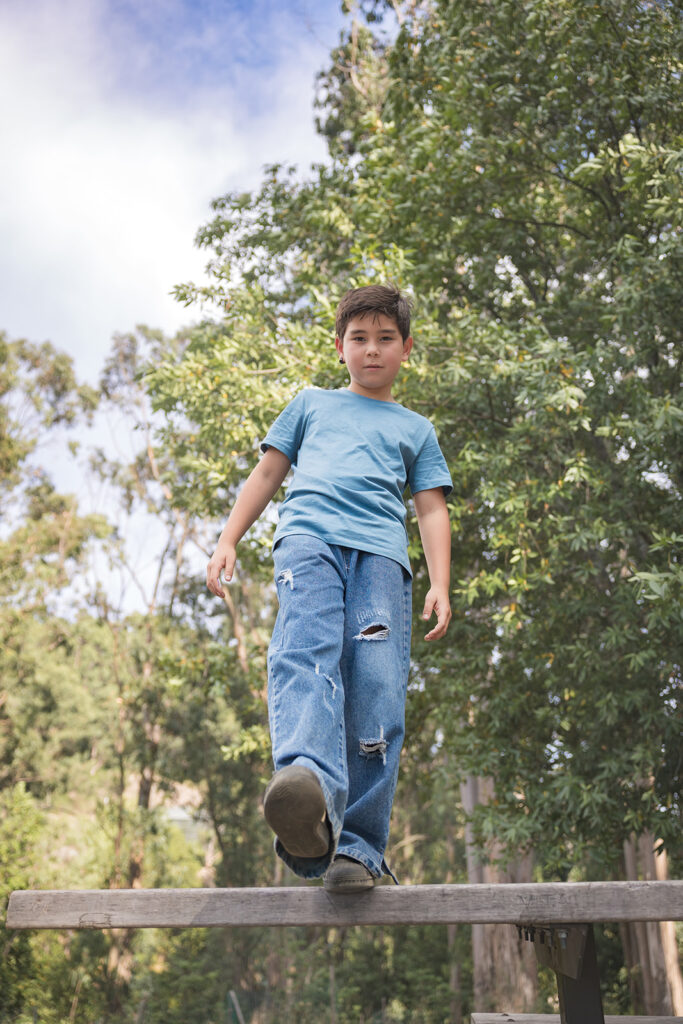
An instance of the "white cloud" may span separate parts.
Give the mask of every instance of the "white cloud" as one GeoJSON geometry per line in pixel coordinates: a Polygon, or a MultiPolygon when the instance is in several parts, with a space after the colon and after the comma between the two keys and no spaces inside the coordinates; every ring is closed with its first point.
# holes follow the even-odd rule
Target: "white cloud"
{"type": "Polygon", "coordinates": [[[142,26],[113,7],[110,0],[36,0],[30,3],[8,2],[0,8],[0,80],[6,101],[0,114],[3,155],[0,160],[0,326],[14,336],[49,339],[75,357],[80,374],[94,382],[114,333],[142,321],[171,331],[191,317],[168,294],[175,283],[200,277],[206,256],[193,248],[193,235],[209,214],[209,200],[230,188],[249,188],[258,182],[262,164],[281,160],[305,166],[324,157],[323,143],[314,135],[312,101],[314,73],[325,60],[325,46],[282,16],[266,27],[273,62],[262,66],[269,49],[260,48],[238,8],[231,4],[232,22],[210,21],[220,7],[206,0],[205,18],[182,33],[183,4],[177,0],[141,6],[148,24],[142,26]],[[150,35],[157,11],[160,39],[150,35]]]}

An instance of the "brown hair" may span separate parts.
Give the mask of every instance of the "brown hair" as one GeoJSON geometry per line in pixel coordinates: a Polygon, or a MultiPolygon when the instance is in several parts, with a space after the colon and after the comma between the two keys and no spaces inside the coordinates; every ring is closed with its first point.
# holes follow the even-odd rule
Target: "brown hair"
{"type": "Polygon", "coordinates": [[[363,287],[352,289],[345,293],[341,299],[337,309],[335,327],[337,336],[343,341],[345,332],[350,320],[357,316],[372,315],[383,315],[394,320],[404,341],[410,336],[411,301],[394,286],[378,285],[370,285],[363,287]]]}

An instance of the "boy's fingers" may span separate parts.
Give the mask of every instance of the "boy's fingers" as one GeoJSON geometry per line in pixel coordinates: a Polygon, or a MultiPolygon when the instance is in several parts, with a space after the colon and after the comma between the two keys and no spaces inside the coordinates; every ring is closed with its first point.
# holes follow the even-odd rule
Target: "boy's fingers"
{"type": "MultiPolygon", "coordinates": [[[[429,592],[426,597],[423,612],[423,619],[427,620],[435,609],[436,599],[429,592]]],[[[437,626],[425,635],[425,640],[430,640],[435,638],[436,628],[439,626],[437,622],[437,626]]]]}
{"type": "Polygon", "coordinates": [[[222,570],[226,583],[231,581],[234,568],[235,558],[227,556],[222,562],[215,563],[211,560],[207,567],[207,588],[218,597],[225,598],[225,593],[221,586],[220,576],[222,570]]]}
{"type": "Polygon", "coordinates": [[[226,582],[228,582],[232,580],[236,558],[235,555],[228,555],[225,560],[224,565],[223,575],[226,582]]]}
{"type": "Polygon", "coordinates": [[[451,613],[450,606],[447,605],[442,608],[436,607],[435,610],[437,614],[437,622],[434,628],[425,636],[425,640],[433,640],[442,638],[445,634],[451,618],[451,613]]]}
{"type": "Polygon", "coordinates": [[[441,638],[441,637],[445,631],[445,627],[440,627],[437,625],[425,636],[425,640],[429,641],[441,638]]]}
{"type": "Polygon", "coordinates": [[[220,585],[220,572],[217,572],[210,567],[207,570],[207,586],[210,591],[217,596],[221,597],[225,596],[220,585]]]}

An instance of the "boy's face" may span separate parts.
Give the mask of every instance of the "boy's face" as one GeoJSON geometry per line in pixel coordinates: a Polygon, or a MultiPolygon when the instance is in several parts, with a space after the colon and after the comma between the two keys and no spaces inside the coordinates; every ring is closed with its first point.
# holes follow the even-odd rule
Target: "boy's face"
{"type": "Polygon", "coordinates": [[[404,343],[395,320],[381,314],[368,313],[351,319],[348,324],[343,339],[337,337],[335,342],[337,350],[347,365],[351,381],[349,390],[379,400],[391,401],[391,387],[402,363],[408,360],[414,340],[409,336],[404,343]]]}

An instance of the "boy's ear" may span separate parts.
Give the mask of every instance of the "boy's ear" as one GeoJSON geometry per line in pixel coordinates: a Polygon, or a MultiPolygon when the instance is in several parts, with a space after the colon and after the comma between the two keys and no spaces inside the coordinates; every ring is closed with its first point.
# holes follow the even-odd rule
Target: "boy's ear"
{"type": "Polygon", "coordinates": [[[337,351],[339,355],[343,358],[343,342],[337,335],[335,338],[335,346],[337,351]]]}
{"type": "Polygon", "coordinates": [[[413,346],[413,339],[411,335],[404,341],[403,348],[402,361],[407,361],[413,346]]]}

